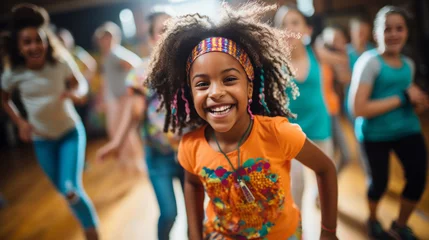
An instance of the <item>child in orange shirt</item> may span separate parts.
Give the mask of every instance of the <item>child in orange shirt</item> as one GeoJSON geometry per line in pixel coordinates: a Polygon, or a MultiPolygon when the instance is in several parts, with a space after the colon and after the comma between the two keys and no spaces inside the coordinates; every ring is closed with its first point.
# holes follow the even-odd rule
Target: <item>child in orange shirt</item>
{"type": "Polygon", "coordinates": [[[273,8],[254,3],[243,5],[238,12],[225,6],[226,15],[221,22],[215,24],[208,18],[197,14],[180,17],[168,22],[166,31],[154,52],[148,75],[148,84],[160,97],[162,106],[166,111],[165,131],[180,132],[186,127],[197,126],[196,130],[185,135],[179,146],[178,160],[185,170],[185,200],[188,218],[190,240],[211,239],[301,239],[300,214],[293,201],[291,194],[290,170],[291,160],[295,158],[316,172],[318,180],[322,213],[322,230],[320,239],[336,239],[337,199],[337,181],[335,167],[330,159],[307,138],[298,125],[289,123],[286,117],[292,116],[286,105],[288,100],[284,90],[285,86],[292,86],[296,96],[296,90],[293,86],[287,58],[287,51],[283,42],[283,33],[258,21],[262,15],[273,8]],[[207,217],[203,227],[205,190],[210,200],[205,212],[207,217]]]}

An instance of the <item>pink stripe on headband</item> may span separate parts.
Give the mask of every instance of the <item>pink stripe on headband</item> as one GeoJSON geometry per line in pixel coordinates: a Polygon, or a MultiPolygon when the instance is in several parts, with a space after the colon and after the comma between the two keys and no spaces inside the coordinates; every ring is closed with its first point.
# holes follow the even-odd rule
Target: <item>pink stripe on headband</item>
{"type": "Polygon", "coordinates": [[[202,41],[192,50],[191,54],[188,58],[187,62],[186,69],[188,75],[193,62],[200,56],[207,53],[212,52],[223,52],[228,54],[234,57],[241,64],[245,71],[248,78],[253,82],[254,76],[254,70],[249,57],[247,53],[239,46],[233,41],[229,39],[220,37],[210,37],[202,41]]]}

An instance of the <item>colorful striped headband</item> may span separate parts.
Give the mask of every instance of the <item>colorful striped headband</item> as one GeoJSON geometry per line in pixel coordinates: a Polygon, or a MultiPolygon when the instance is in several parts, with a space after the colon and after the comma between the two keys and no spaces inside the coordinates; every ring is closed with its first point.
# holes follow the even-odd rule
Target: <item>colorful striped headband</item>
{"type": "Polygon", "coordinates": [[[188,57],[186,69],[188,75],[189,75],[190,69],[194,61],[200,56],[207,53],[212,52],[223,52],[228,54],[234,57],[241,64],[244,69],[247,76],[252,82],[254,78],[254,69],[252,65],[249,57],[247,53],[238,45],[233,41],[229,39],[220,37],[211,37],[206,39],[205,39],[198,44],[192,51],[191,55],[188,57]]]}

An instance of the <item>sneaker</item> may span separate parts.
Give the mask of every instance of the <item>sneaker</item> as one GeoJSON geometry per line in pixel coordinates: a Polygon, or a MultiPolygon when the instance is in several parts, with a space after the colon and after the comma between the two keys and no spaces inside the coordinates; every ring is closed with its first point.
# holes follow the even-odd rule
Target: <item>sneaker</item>
{"type": "Polygon", "coordinates": [[[380,222],[376,220],[368,220],[367,227],[368,225],[368,234],[371,240],[392,240],[395,238],[393,238],[385,231],[384,230],[380,222]]]}
{"type": "Polygon", "coordinates": [[[401,227],[397,225],[396,221],[393,221],[389,233],[395,240],[418,240],[417,238],[411,229],[407,226],[401,227]]]}

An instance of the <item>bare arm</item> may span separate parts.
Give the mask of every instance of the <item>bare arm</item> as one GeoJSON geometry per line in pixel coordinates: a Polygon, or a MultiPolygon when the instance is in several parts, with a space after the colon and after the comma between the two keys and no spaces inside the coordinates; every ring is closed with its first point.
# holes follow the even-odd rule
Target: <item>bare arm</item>
{"type": "Polygon", "coordinates": [[[337,77],[336,79],[341,83],[344,84],[349,84],[351,80],[351,73],[349,65],[348,64],[346,65],[334,65],[333,68],[337,77]]]}
{"type": "Polygon", "coordinates": [[[324,45],[323,39],[319,36],[320,37],[317,37],[314,45],[314,49],[317,55],[320,59],[323,62],[329,64],[333,66],[338,65],[348,65],[349,63],[348,57],[346,54],[342,54],[331,51],[327,49],[324,45]]]}
{"type": "Polygon", "coordinates": [[[2,102],[2,106],[5,111],[12,120],[16,125],[19,125],[21,122],[26,121],[24,118],[22,118],[18,110],[15,105],[10,98],[10,94],[2,90],[1,92],[2,102]]]}
{"type": "Polygon", "coordinates": [[[143,114],[146,108],[146,103],[142,95],[134,95],[131,89],[128,89],[129,93],[123,107],[125,107],[119,124],[117,133],[114,136],[109,142],[97,151],[96,158],[98,162],[106,158],[110,154],[116,152],[121,147],[124,142],[125,138],[129,133],[138,123],[141,119],[143,114]]]}
{"type": "Polygon", "coordinates": [[[22,118],[18,110],[15,105],[11,100],[10,98],[10,94],[2,90],[1,93],[2,102],[2,106],[5,111],[14,123],[14,124],[18,126],[20,138],[25,142],[27,142],[31,140],[32,127],[31,126],[24,118],[22,118]]]}
{"type": "Polygon", "coordinates": [[[133,66],[130,62],[123,60],[121,60],[120,63],[120,65],[124,70],[129,71],[133,68],[133,66]]]}
{"type": "Polygon", "coordinates": [[[204,189],[202,184],[197,176],[192,174],[185,170],[185,175],[184,192],[186,209],[188,221],[189,231],[189,240],[202,240],[202,234],[204,215],[204,189]]]}
{"type": "Polygon", "coordinates": [[[338,197],[337,176],[335,167],[331,159],[327,156],[313,143],[307,139],[306,140],[303,147],[300,152],[296,157],[297,160],[314,171],[316,175],[318,184],[321,205],[322,223],[323,226],[330,229],[336,229],[337,223],[337,205],[338,197]]]}
{"type": "Polygon", "coordinates": [[[355,116],[360,116],[368,118],[372,118],[383,114],[388,112],[401,106],[401,100],[399,96],[393,96],[382,99],[372,100],[371,101],[370,97],[372,90],[372,85],[370,84],[361,83],[358,86],[356,93],[354,97],[354,102],[352,106],[353,112],[355,116]]]}
{"type": "Polygon", "coordinates": [[[71,87],[71,89],[70,89],[63,94],[63,98],[68,98],[72,99],[74,103],[78,104],[82,104],[86,102],[89,89],[88,82],[80,71],[75,61],[73,60],[68,60],[67,62],[68,66],[66,66],[70,68],[72,74],[65,80],[70,83],[71,87]]]}
{"type": "Polygon", "coordinates": [[[124,141],[126,137],[132,128],[134,126],[141,120],[144,110],[145,112],[146,104],[143,96],[139,95],[128,95],[124,105],[124,112],[118,127],[118,131],[115,135],[112,141],[120,147],[124,141]]]}
{"type": "Polygon", "coordinates": [[[82,51],[79,55],[79,60],[85,65],[86,69],[84,73],[83,74],[86,79],[87,79],[90,83],[93,78],[97,70],[97,63],[95,60],[89,53],[82,49],[82,51]]]}

